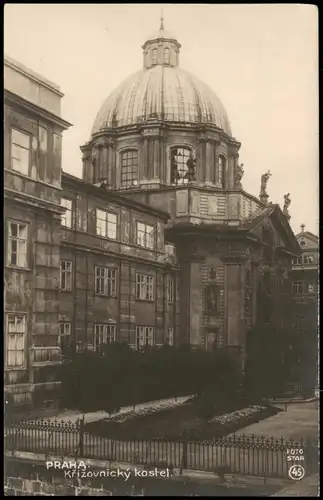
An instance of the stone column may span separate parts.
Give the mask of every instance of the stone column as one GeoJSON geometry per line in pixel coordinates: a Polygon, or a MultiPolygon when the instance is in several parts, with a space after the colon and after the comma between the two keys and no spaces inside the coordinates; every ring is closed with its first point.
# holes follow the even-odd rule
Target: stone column
{"type": "Polygon", "coordinates": [[[206,152],[205,173],[205,180],[206,184],[213,184],[214,182],[214,170],[215,164],[214,160],[215,154],[215,143],[212,139],[208,139],[206,143],[206,152]]]}
{"type": "Polygon", "coordinates": [[[156,138],[154,140],[154,149],[153,168],[153,178],[159,181],[160,183],[160,147],[159,140],[160,139],[156,138]]]}
{"type": "Polygon", "coordinates": [[[205,170],[206,166],[206,141],[207,141],[205,137],[200,137],[197,142],[196,157],[196,178],[197,182],[202,182],[203,184],[206,180],[206,174],[205,170]]]}
{"type": "Polygon", "coordinates": [[[146,181],[148,178],[148,137],[144,137],[143,139],[142,146],[142,161],[141,172],[140,181],[146,181]]]}

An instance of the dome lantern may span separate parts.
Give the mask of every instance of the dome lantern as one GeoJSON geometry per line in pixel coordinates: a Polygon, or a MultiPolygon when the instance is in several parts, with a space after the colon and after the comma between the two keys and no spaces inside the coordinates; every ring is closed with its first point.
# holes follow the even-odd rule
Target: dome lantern
{"type": "Polygon", "coordinates": [[[148,69],[158,65],[174,67],[178,66],[179,62],[179,50],[181,46],[173,35],[164,29],[164,19],[162,15],[159,31],[148,38],[142,47],[143,48],[144,68],[148,69]]]}

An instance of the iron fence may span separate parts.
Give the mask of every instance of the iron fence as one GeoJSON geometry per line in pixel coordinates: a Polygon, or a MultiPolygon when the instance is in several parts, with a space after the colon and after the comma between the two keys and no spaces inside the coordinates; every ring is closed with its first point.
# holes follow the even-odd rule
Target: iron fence
{"type": "Polygon", "coordinates": [[[290,467],[295,464],[303,466],[307,474],[317,472],[318,456],[317,443],[303,440],[295,441],[272,437],[268,438],[263,436],[233,435],[218,439],[194,441],[188,436],[183,436],[178,440],[163,438],[156,438],[152,440],[138,439],[117,439],[94,435],[85,431],[84,420],[80,420],[75,423],[63,421],[26,421],[8,425],[5,430],[5,450],[25,451],[61,457],[72,457],[76,459],[97,459],[105,461],[130,463],[150,467],[162,467],[175,468],[180,470],[187,469],[210,471],[220,474],[239,474],[278,478],[287,478],[290,467]]]}

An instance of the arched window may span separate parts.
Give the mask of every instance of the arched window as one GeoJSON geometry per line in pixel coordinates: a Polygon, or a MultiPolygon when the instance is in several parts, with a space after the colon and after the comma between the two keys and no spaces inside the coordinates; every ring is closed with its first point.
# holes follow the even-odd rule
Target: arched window
{"type": "Polygon", "coordinates": [[[121,154],[121,187],[131,187],[137,184],[138,176],[138,151],[134,149],[125,151],[121,154]]]}
{"type": "Polygon", "coordinates": [[[170,62],[170,52],[169,48],[165,48],[164,51],[164,64],[169,64],[170,62]]]}
{"type": "Polygon", "coordinates": [[[152,65],[156,65],[157,63],[157,49],[153,49],[152,52],[152,65]]]}
{"type": "Polygon", "coordinates": [[[171,150],[171,183],[182,184],[186,184],[195,178],[195,160],[193,152],[190,148],[184,147],[178,147],[171,150]]]}
{"type": "Polygon", "coordinates": [[[223,156],[219,156],[218,160],[218,164],[216,184],[223,188],[224,187],[224,183],[225,169],[226,160],[223,156]]]}

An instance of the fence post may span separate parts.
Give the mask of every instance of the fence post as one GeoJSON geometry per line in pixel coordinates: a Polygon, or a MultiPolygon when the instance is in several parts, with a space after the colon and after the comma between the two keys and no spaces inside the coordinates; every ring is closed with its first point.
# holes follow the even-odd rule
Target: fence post
{"type": "Polygon", "coordinates": [[[85,417],[84,414],[80,420],[79,435],[79,453],[80,457],[83,457],[84,455],[84,431],[85,421],[85,417]]]}
{"type": "Polygon", "coordinates": [[[181,462],[180,475],[183,473],[183,469],[186,469],[187,467],[187,448],[188,442],[186,438],[186,436],[184,433],[184,438],[182,443],[183,447],[182,460],[181,462]]]}

